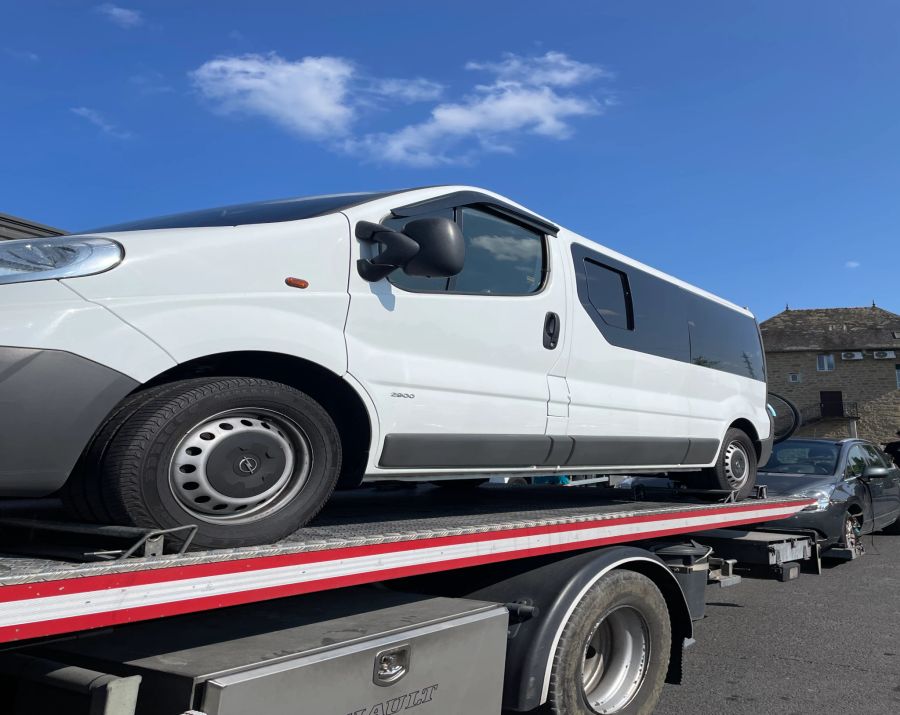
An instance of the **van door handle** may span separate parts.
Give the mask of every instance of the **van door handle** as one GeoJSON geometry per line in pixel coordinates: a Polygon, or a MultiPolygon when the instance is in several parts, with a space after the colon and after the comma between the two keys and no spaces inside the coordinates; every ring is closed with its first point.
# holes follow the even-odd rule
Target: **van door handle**
{"type": "Polygon", "coordinates": [[[545,317],[543,336],[543,346],[547,349],[552,350],[556,348],[558,343],[561,327],[561,322],[559,316],[554,312],[548,312],[545,317]]]}

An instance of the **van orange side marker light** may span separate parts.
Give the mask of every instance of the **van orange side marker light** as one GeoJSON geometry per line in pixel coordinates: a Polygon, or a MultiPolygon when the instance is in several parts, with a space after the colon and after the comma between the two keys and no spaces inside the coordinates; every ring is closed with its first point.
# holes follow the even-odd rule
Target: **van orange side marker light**
{"type": "Polygon", "coordinates": [[[302,289],[306,289],[309,285],[308,281],[300,278],[292,277],[287,277],[285,280],[285,284],[289,286],[302,289]]]}

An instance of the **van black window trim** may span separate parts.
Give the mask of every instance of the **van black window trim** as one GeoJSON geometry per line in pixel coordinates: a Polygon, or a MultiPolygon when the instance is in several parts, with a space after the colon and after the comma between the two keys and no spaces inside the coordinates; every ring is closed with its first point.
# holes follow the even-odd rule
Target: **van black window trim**
{"type": "Polygon", "coordinates": [[[490,210],[501,217],[535,231],[540,234],[557,236],[560,228],[552,223],[510,204],[483,193],[475,191],[459,191],[395,208],[391,212],[394,217],[403,218],[426,214],[440,209],[469,207],[490,210]]]}
{"type": "MultiPolygon", "coordinates": [[[[390,215],[381,221],[388,220],[392,218],[413,218],[452,208],[454,215],[453,220],[462,228],[462,208],[472,208],[487,213],[536,233],[541,243],[541,255],[542,263],[540,284],[535,290],[525,293],[507,293],[499,294],[459,291],[452,289],[457,276],[450,277],[447,281],[447,286],[442,290],[414,290],[397,284],[392,278],[393,274],[389,274],[387,279],[394,288],[406,293],[437,296],[450,295],[476,296],[490,298],[508,297],[517,298],[525,298],[542,294],[546,288],[550,273],[550,259],[547,235],[533,226],[493,210],[496,207],[479,204],[471,204],[455,206],[438,205],[432,204],[427,211],[417,211],[408,216],[404,215],[397,215],[397,210],[392,210],[390,215]]],[[[457,195],[468,194],[474,194],[478,192],[457,192],[457,195]]]]}
{"type": "MultiPolygon", "coordinates": [[[[600,315],[601,320],[610,327],[619,330],[633,331],[635,327],[634,322],[634,314],[632,296],[629,279],[627,273],[614,267],[589,257],[583,258],[584,264],[591,264],[615,274],[620,278],[622,291],[622,295],[625,309],[626,328],[611,324],[600,315]]],[[[592,306],[599,312],[599,307],[595,305],[590,299],[590,293],[588,299],[592,306]]]]}

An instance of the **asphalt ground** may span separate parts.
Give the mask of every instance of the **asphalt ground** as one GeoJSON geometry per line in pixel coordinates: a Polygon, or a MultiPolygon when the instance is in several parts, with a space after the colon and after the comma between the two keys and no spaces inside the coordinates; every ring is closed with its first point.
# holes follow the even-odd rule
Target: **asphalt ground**
{"type": "Polygon", "coordinates": [[[821,575],[803,573],[797,580],[783,583],[765,578],[744,578],[740,584],[731,588],[708,587],[706,617],[695,624],[696,644],[686,652],[683,685],[666,685],[655,715],[832,715],[880,715],[900,713],[900,536],[878,534],[864,537],[866,554],[857,560],[825,568],[821,575]]]}

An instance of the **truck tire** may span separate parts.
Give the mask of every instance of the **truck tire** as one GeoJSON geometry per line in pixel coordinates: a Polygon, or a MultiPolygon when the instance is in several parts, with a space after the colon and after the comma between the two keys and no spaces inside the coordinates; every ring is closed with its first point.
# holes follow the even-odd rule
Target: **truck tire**
{"type": "Polygon", "coordinates": [[[338,432],[330,415],[316,402],[298,390],[273,381],[241,377],[185,379],[147,398],[127,417],[108,441],[98,465],[103,500],[115,522],[151,529],[164,529],[193,524],[198,528],[192,545],[202,548],[226,548],[276,542],[313,519],[332,493],[340,471],[341,447],[338,432]]]}
{"type": "Polygon", "coordinates": [[[650,715],[657,704],[667,673],[671,644],[671,622],[664,597],[652,580],[642,574],[625,570],[617,570],[602,578],[589,589],[578,603],[567,621],[554,654],[548,693],[548,702],[552,712],[558,715],[594,715],[600,713],[613,713],[623,715],[650,715]]]}

